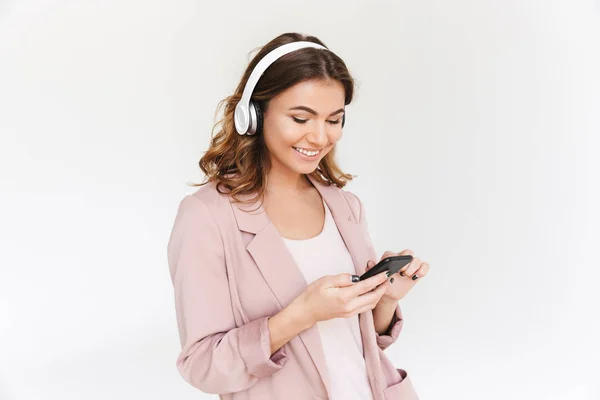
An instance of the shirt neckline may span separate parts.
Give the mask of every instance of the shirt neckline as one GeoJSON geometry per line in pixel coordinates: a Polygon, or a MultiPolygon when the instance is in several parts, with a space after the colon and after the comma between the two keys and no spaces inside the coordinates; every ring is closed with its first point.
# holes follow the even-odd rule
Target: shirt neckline
{"type": "Polygon", "coordinates": [[[292,239],[286,238],[281,235],[280,236],[285,242],[292,243],[298,243],[312,241],[318,239],[323,236],[325,232],[329,225],[330,213],[330,211],[326,203],[323,198],[321,198],[325,211],[325,215],[324,222],[323,226],[320,232],[316,235],[312,237],[304,239],[292,239]]]}

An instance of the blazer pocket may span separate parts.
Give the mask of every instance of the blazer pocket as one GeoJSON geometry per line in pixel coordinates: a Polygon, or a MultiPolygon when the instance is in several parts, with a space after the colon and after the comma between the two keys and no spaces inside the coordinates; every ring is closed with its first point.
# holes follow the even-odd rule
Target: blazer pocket
{"type": "Polygon", "coordinates": [[[407,375],[406,371],[401,369],[397,369],[400,375],[404,377],[402,381],[387,387],[384,390],[385,400],[418,400],[418,397],[410,379],[407,375]]]}

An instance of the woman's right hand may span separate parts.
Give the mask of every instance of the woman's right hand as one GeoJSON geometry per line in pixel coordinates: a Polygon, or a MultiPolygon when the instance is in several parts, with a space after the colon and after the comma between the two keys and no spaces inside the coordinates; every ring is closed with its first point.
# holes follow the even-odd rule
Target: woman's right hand
{"type": "Polygon", "coordinates": [[[337,318],[348,318],[368,310],[373,309],[386,291],[389,284],[386,273],[380,273],[363,281],[352,282],[352,274],[345,273],[334,275],[327,275],[312,282],[298,298],[313,324],[317,322],[337,318]]]}

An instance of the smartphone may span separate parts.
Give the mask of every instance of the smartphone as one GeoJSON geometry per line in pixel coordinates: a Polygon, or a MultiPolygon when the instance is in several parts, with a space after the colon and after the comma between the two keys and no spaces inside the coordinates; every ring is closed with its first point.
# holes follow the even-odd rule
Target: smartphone
{"type": "Polygon", "coordinates": [[[359,281],[367,279],[381,272],[390,271],[389,276],[399,271],[403,267],[411,262],[413,258],[411,255],[401,255],[399,256],[391,256],[386,258],[382,260],[373,267],[360,276],[359,281]]]}

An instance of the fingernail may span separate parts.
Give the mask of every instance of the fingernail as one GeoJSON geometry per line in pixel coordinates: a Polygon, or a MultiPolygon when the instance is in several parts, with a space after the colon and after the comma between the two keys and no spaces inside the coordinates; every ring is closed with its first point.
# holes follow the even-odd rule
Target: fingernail
{"type": "Polygon", "coordinates": [[[358,275],[352,275],[352,282],[358,282],[360,278],[358,275]]]}
{"type": "Polygon", "coordinates": [[[393,283],[394,282],[394,278],[393,276],[390,280],[390,283],[393,283]]]}
{"type": "Polygon", "coordinates": [[[417,280],[418,279],[418,275],[416,274],[412,276],[412,280],[417,280]]]}

